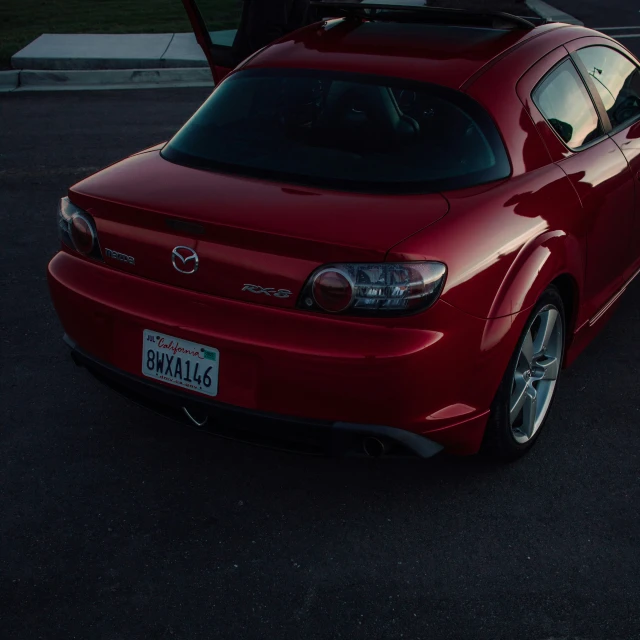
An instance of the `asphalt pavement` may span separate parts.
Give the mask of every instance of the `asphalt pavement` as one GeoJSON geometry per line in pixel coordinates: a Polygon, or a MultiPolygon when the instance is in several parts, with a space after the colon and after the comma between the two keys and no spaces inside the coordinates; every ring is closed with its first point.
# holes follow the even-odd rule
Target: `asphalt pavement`
{"type": "Polygon", "coordinates": [[[583,21],[585,25],[592,28],[640,25],[640,5],[632,0],[551,0],[549,4],[583,21]]]}
{"type": "Polygon", "coordinates": [[[618,38],[621,43],[640,58],[640,3],[629,0],[578,0],[552,0],[552,4],[559,9],[575,17],[584,22],[585,26],[602,30],[613,37],[618,38]]]}
{"type": "Polygon", "coordinates": [[[0,95],[0,238],[0,629],[10,639],[293,639],[630,640],[640,638],[639,393],[640,285],[627,292],[612,322],[561,381],[554,413],[536,448],[522,461],[504,468],[442,457],[426,461],[366,460],[310,458],[222,440],[156,416],[105,389],[70,362],[47,291],[45,266],[57,248],[55,208],[68,185],[129,153],[166,139],[206,97],[203,89],[0,95]]]}

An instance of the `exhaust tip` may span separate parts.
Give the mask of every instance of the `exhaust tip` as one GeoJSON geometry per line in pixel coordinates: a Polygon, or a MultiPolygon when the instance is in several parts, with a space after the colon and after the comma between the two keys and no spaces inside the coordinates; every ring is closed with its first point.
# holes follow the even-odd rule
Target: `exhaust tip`
{"type": "Polygon", "coordinates": [[[206,425],[208,421],[208,415],[199,416],[195,416],[193,411],[189,411],[186,407],[182,407],[183,412],[193,425],[197,427],[202,427],[206,425]]]}
{"type": "Polygon", "coordinates": [[[365,437],[362,444],[364,453],[370,457],[378,458],[383,456],[387,452],[389,447],[387,442],[376,437],[365,437]]]}

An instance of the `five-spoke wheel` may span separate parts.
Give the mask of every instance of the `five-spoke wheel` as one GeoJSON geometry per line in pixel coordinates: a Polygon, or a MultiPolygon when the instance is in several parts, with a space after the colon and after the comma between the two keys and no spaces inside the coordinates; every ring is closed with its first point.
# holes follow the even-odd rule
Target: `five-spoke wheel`
{"type": "Polygon", "coordinates": [[[513,436],[518,443],[525,443],[533,437],[544,421],[549,410],[560,369],[564,336],[562,319],[558,309],[548,304],[539,311],[526,333],[517,362],[513,378],[509,417],[513,436]]]}
{"type": "Polygon", "coordinates": [[[534,443],[549,414],[561,369],[564,352],[565,336],[565,321],[563,300],[555,287],[549,287],[543,294],[533,309],[494,400],[483,443],[483,451],[492,457],[504,460],[513,460],[524,454],[534,443]]]}

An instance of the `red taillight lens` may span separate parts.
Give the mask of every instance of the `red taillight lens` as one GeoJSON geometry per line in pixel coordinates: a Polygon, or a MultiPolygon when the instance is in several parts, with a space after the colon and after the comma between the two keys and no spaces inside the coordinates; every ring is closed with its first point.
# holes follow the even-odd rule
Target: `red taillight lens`
{"type": "Polygon", "coordinates": [[[353,284],[347,274],[341,271],[332,269],[327,269],[317,274],[313,280],[312,289],[313,297],[316,303],[325,311],[336,313],[343,311],[351,304],[354,292],[353,284]]]}
{"type": "Polygon", "coordinates": [[[81,214],[74,214],[70,223],[70,235],[74,246],[76,250],[84,255],[88,255],[93,251],[95,244],[95,236],[91,223],[81,214]]]}
{"type": "Polygon", "coordinates": [[[312,274],[300,295],[297,306],[311,311],[321,311],[354,315],[386,315],[415,313],[426,309],[436,302],[444,286],[447,270],[443,263],[426,261],[424,262],[390,263],[348,263],[325,265],[312,274]]]}
{"type": "Polygon", "coordinates": [[[60,201],[58,209],[58,229],[60,239],[64,245],[87,257],[102,261],[102,255],[100,249],[95,225],[90,214],[71,203],[68,197],[63,197],[60,201]]]}

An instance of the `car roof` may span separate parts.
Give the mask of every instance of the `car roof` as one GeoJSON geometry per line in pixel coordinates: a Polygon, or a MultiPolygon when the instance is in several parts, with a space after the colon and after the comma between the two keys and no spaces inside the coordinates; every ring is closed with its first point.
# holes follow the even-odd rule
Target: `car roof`
{"type": "Polygon", "coordinates": [[[492,60],[525,42],[564,26],[559,24],[547,24],[531,29],[500,29],[484,27],[378,21],[358,21],[346,19],[335,19],[303,28],[269,46],[247,61],[242,68],[274,67],[303,68],[374,74],[435,83],[457,89],[492,60]]]}

